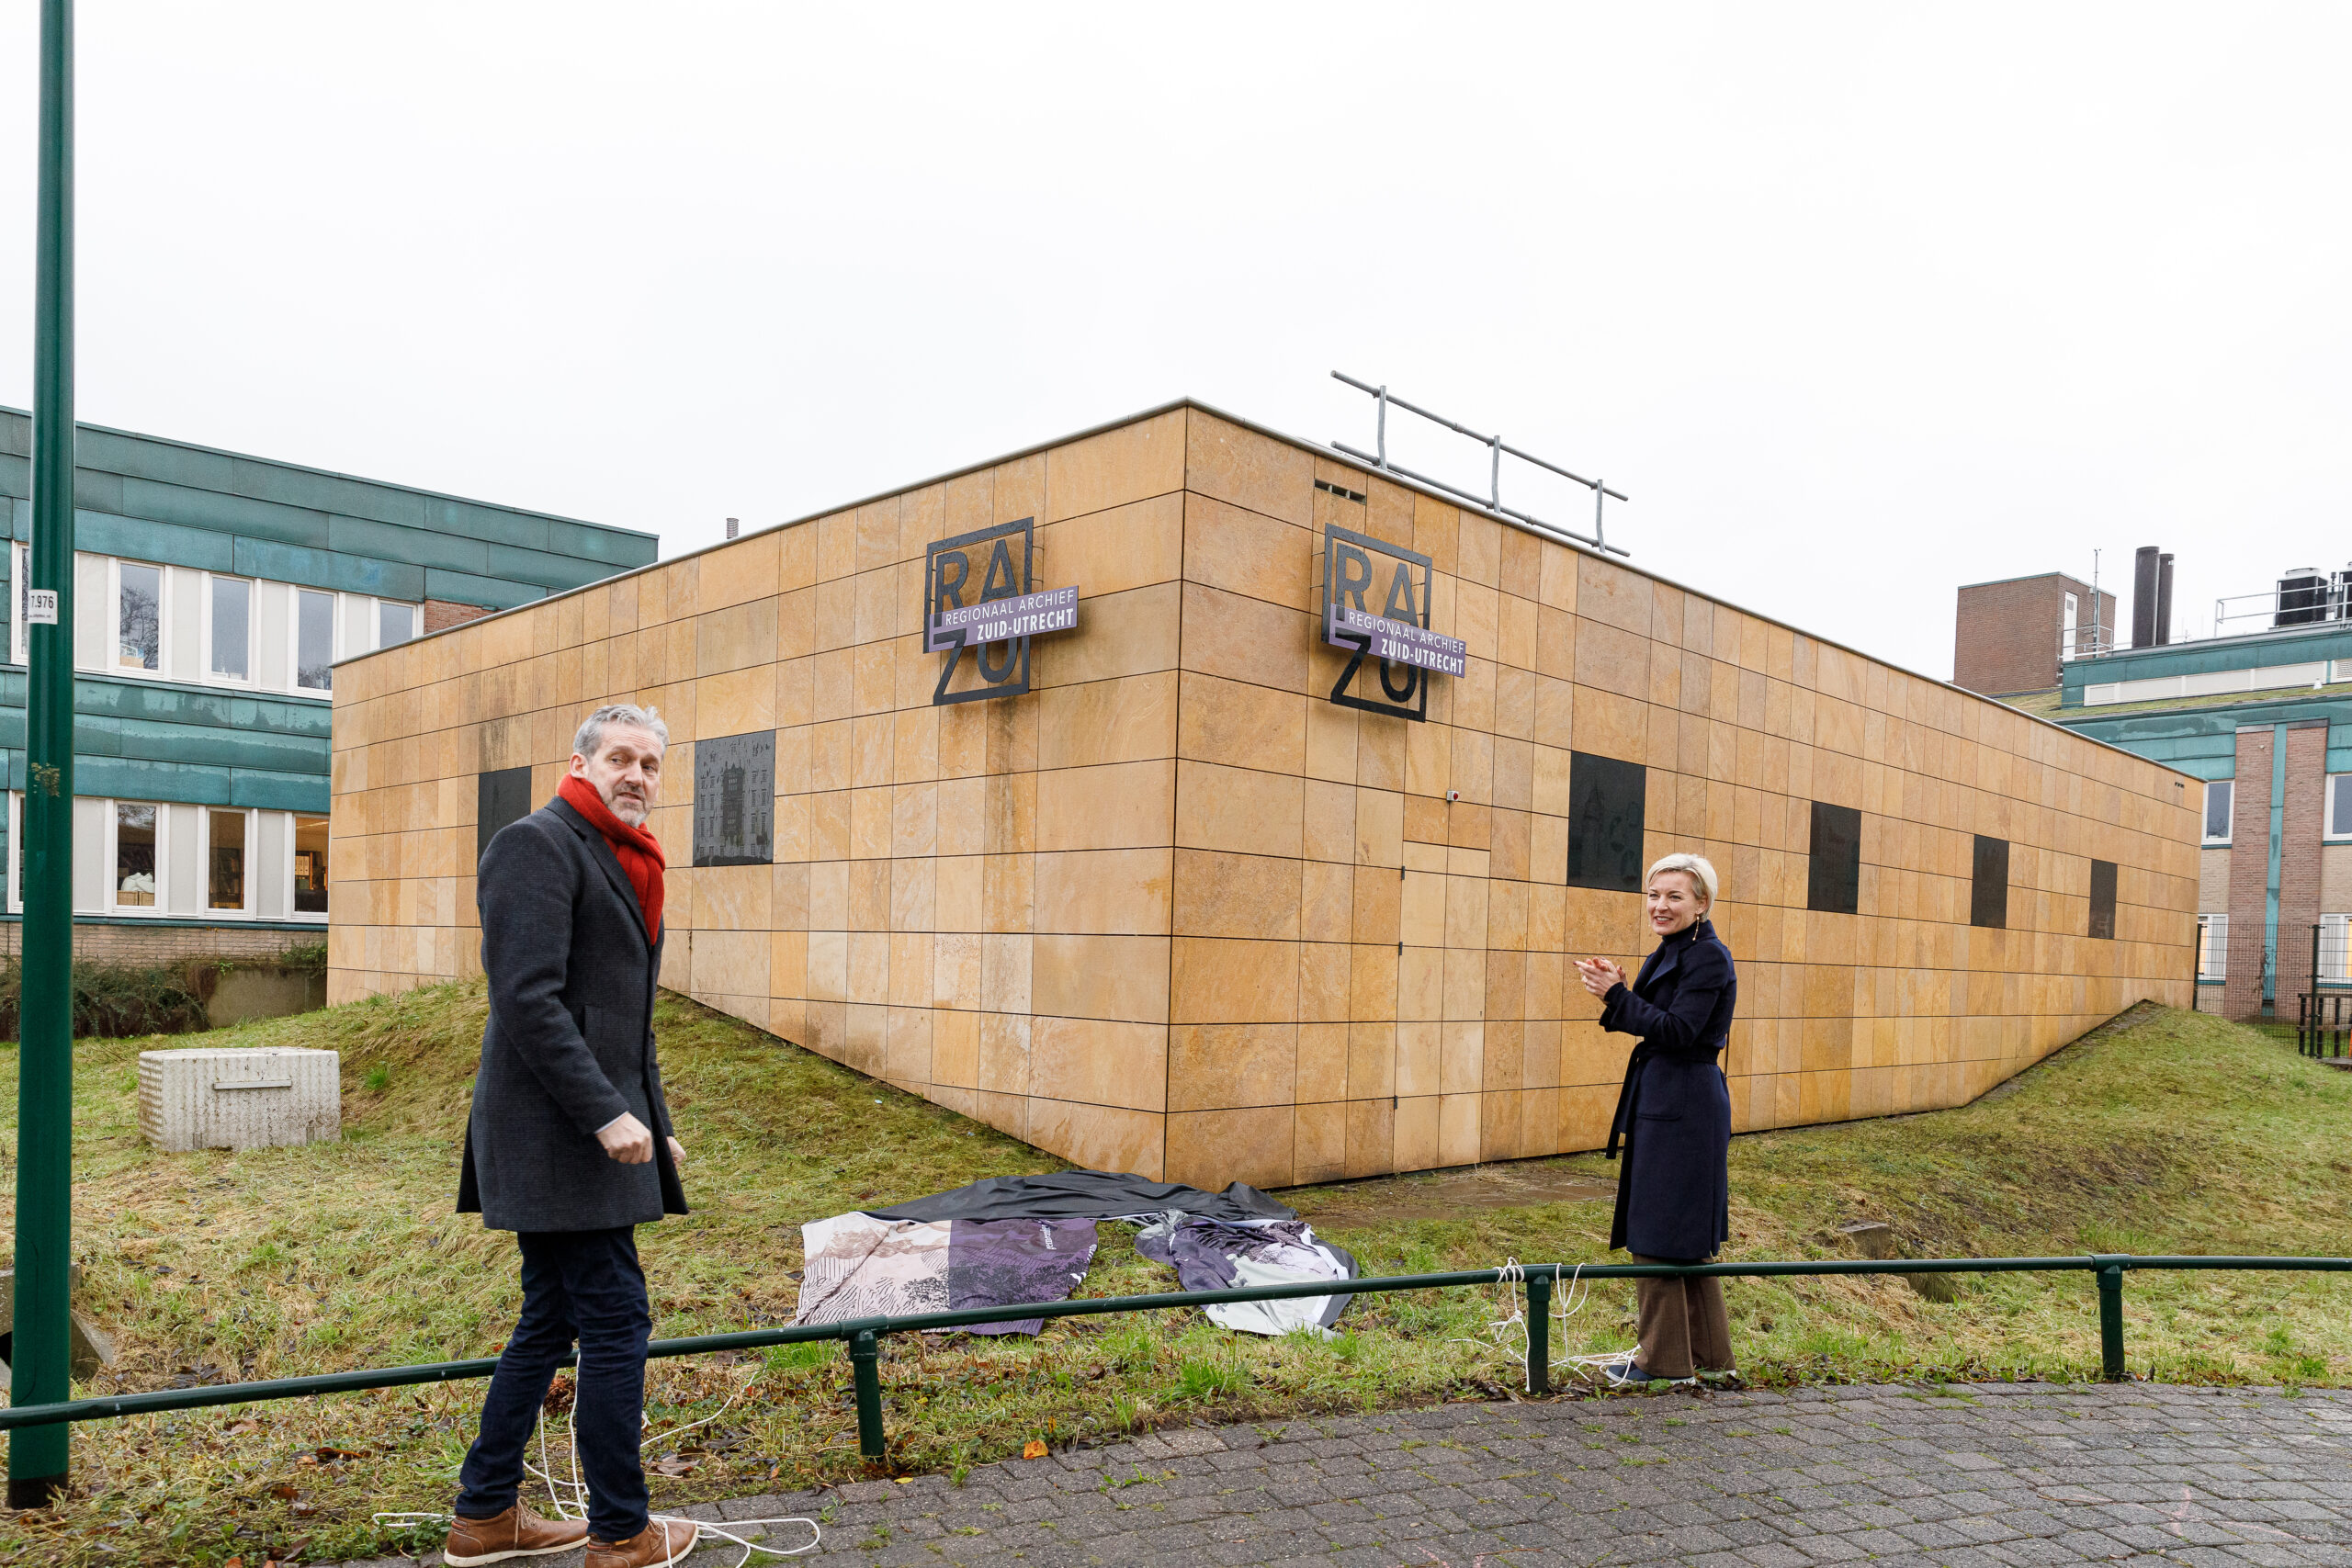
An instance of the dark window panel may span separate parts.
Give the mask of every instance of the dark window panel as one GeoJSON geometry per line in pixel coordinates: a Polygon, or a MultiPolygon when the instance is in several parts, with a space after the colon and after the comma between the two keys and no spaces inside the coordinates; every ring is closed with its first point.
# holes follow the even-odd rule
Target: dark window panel
{"type": "Polygon", "coordinates": [[[1569,886],[1616,891],[1639,892],[1642,886],[1646,771],[1643,765],[1577,751],[1572,753],[1569,828],[1565,882],[1569,886]]]}
{"type": "Polygon", "coordinates": [[[694,865],[711,866],[773,863],[775,730],[699,741],[695,749],[694,865]]]}
{"type": "Polygon", "coordinates": [[[1976,834],[1974,841],[1971,914],[1972,925],[2006,930],[2009,853],[2009,842],[2003,840],[1976,834]]]}
{"type": "Polygon", "coordinates": [[[485,851],[492,837],[502,829],[529,814],[532,809],[531,792],[531,768],[525,766],[481,773],[478,779],[477,857],[485,851]]]}
{"type": "Polygon", "coordinates": [[[2116,863],[2094,859],[2091,863],[2088,935],[2094,939],[2110,940],[2114,939],[2118,867],[2116,863]]]}
{"type": "Polygon", "coordinates": [[[1808,866],[1808,909],[1846,913],[1858,913],[1861,816],[1858,809],[1817,802],[1812,802],[1811,845],[1808,866]]]}

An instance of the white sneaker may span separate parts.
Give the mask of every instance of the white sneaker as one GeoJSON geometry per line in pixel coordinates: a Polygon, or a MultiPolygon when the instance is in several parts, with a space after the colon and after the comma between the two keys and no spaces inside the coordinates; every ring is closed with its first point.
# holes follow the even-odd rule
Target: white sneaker
{"type": "Polygon", "coordinates": [[[1591,1369],[1594,1380],[1610,1388],[1634,1388],[1694,1386],[1698,1381],[1695,1376],[1678,1379],[1668,1379],[1657,1376],[1641,1368],[1630,1356],[1621,1359],[1600,1364],[1591,1369]]]}

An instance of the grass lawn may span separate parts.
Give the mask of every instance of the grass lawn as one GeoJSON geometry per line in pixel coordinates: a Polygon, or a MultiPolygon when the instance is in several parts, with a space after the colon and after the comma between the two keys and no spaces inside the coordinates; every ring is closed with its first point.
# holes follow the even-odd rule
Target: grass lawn
{"type": "MultiPolygon", "coordinates": [[[[85,1302],[125,1349],[97,1389],[140,1389],[491,1354],[519,1299],[511,1242],[452,1213],[459,1136],[485,1006],[481,987],[459,984],[218,1032],[208,1042],[331,1045],[343,1053],[345,1137],[327,1146],[161,1156],[136,1136],[135,1055],[164,1041],[87,1041],[77,1046],[75,1230],[85,1302]]],[[[1834,1257],[1840,1223],[1883,1219],[1913,1255],[2352,1251],[2352,1076],[2301,1059],[2271,1038],[2203,1015],[2143,1008],[1966,1109],[1736,1140],[1732,1152],[1733,1258],[1834,1257]]],[[[1300,1412],[1496,1395],[1521,1372],[1486,1337],[1497,1292],[1364,1297],[1332,1341],[1257,1339],[1219,1331],[1195,1312],[1058,1321],[1036,1340],[892,1339],[883,1370],[895,1469],[959,1472],[1042,1438],[1053,1443],[1195,1419],[1276,1421],[1300,1412]]],[[[665,997],[656,1020],[696,1213],[639,1233],[662,1337],[787,1322],[793,1314],[802,1222],[1001,1174],[1057,1168],[1051,1157],[695,1005],[665,997]]],[[[371,1512],[447,1508],[482,1385],[474,1382],[84,1425],[75,1430],[73,1497],[52,1514],[0,1516],[0,1559],[29,1562],[216,1562],[368,1555],[438,1536],[385,1537],[371,1512]]],[[[2087,1275],[1967,1277],[1957,1303],[1928,1303],[1897,1280],[1730,1283],[1735,1338],[1750,1382],[2092,1378],[2098,1365],[2096,1293],[2087,1275]]],[[[860,1473],[845,1363],[831,1345],[654,1364],[650,1409],[657,1432],[734,1406],[680,1443],[651,1442],[657,1506],[799,1487],[860,1473]]],[[[2352,1382],[2352,1285],[2333,1275],[2135,1275],[2125,1295],[2132,1369],[2167,1380],[2352,1382]]],[[[1590,1199],[1404,1217],[1446,1187],[1426,1176],[1288,1194],[1373,1273],[1603,1258],[1609,1206],[1590,1199]]],[[[1125,1227],[1105,1223],[1087,1295],[1172,1289],[1171,1275],[1135,1254],[1125,1227]]],[[[1631,1285],[1599,1287],[1569,1325],[1570,1351],[1631,1344],[1631,1285]]],[[[13,1132],[15,1047],[0,1047],[0,1122],[13,1132]]],[[[1611,1174],[1599,1157],[1581,1155],[1512,1174],[1611,1174]]]]}

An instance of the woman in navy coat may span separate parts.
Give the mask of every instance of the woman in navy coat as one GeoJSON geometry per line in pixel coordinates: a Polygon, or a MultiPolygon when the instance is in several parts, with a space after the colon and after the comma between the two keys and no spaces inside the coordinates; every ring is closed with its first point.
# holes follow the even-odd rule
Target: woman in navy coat
{"type": "MultiPolygon", "coordinates": [[[[1604,1000],[1603,1030],[1637,1035],[1612,1122],[1608,1156],[1624,1155],[1610,1246],[1630,1250],[1636,1262],[1700,1262],[1712,1258],[1729,1238],[1727,1157],[1731,1121],[1726,1078],[1718,1062],[1734,1016],[1737,983],[1732,958],[1707,919],[1718,885],[1713,866],[1698,855],[1672,854],[1654,864],[1645,882],[1646,915],[1660,942],[1629,985],[1621,967],[1606,958],[1577,961],[1587,990],[1604,1000]]],[[[1731,1377],[1735,1369],[1720,1280],[1709,1277],[1638,1280],[1639,1346],[1632,1357],[1600,1370],[1611,1384],[1731,1377]]]]}

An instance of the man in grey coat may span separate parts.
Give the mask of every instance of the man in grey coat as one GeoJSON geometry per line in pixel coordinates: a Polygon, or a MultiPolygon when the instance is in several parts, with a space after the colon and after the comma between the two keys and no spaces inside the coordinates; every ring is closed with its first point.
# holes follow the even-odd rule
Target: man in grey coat
{"type": "Polygon", "coordinates": [[[581,726],[557,799],[499,831],[480,858],[477,896],[490,1005],[465,1146],[458,1212],[480,1212],[487,1227],[516,1232],[525,1303],[487,1392],[479,1435],[465,1461],[445,1559],[458,1568],[588,1546],[588,1568],[640,1568],[682,1561],[696,1537],[691,1522],[650,1519],[640,1455],[645,1353],[652,1322],[633,1227],[686,1209],[678,1170],[684,1158],[663,1096],[651,1021],[662,946],[662,853],[644,824],[660,795],[667,728],[652,711],[621,704],[598,709],[581,726]],[[576,1339],[580,1349],[572,1438],[589,1495],[587,1521],[543,1521],[518,1503],[525,1455],[557,1366],[576,1339]]]}

